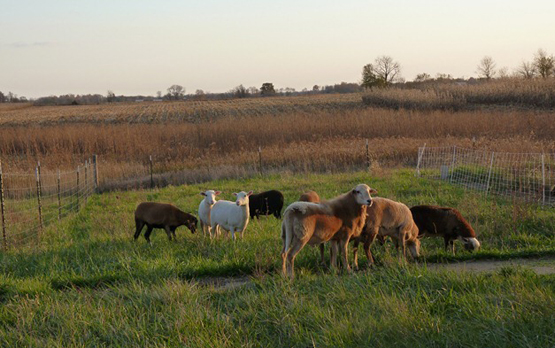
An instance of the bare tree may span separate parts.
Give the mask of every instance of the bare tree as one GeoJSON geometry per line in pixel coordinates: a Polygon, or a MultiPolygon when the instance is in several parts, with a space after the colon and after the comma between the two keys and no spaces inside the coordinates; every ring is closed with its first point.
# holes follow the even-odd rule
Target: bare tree
{"type": "Polygon", "coordinates": [[[399,63],[394,61],[392,57],[388,56],[381,56],[375,59],[374,64],[368,64],[363,67],[362,79],[361,86],[368,88],[373,87],[383,87],[397,81],[400,77],[401,67],[399,63]]]}
{"type": "Polygon", "coordinates": [[[175,100],[182,99],[185,93],[185,89],[183,86],[177,85],[173,85],[167,89],[168,95],[170,98],[175,100]]]}
{"type": "Polygon", "coordinates": [[[107,96],[106,98],[108,103],[114,102],[116,98],[115,94],[112,90],[108,90],[107,92],[107,96]]]}
{"type": "Polygon", "coordinates": [[[477,67],[477,72],[479,76],[480,77],[485,78],[488,80],[494,77],[496,72],[495,68],[496,64],[493,59],[489,56],[485,56],[480,62],[480,63],[477,67]]]}
{"type": "Polygon", "coordinates": [[[537,73],[536,68],[534,62],[527,62],[523,61],[517,68],[515,71],[516,75],[526,79],[531,79],[535,77],[537,73]]]}
{"type": "Polygon", "coordinates": [[[539,49],[535,56],[534,61],[534,65],[538,74],[542,77],[546,78],[553,74],[555,70],[554,71],[555,65],[555,60],[553,55],[548,55],[543,49],[539,49]]]}
{"type": "Polygon", "coordinates": [[[431,76],[427,73],[420,73],[422,74],[418,74],[414,80],[414,82],[424,82],[432,79],[431,76]]]}

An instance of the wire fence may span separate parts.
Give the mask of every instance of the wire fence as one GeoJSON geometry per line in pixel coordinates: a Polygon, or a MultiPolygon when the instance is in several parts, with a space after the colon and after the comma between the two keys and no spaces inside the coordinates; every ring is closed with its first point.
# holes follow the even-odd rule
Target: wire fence
{"type": "Polygon", "coordinates": [[[482,191],[486,194],[495,194],[519,198],[529,202],[550,205],[555,204],[555,153],[510,153],[483,151],[452,146],[448,147],[428,147],[424,146],[419,148],[416,170],[416,174],[420,176],[447,181],[451,183],[482,191]]]}
{"type": "Polygon", "coordinates": [[[98,174],[96,162],[96,155],[92,160],[88,160],[73,171],[62,172],[45,170],[38,164],[34,173],[11,173],[3,172],[0,161],[0,193],[2,246],[4,250],[40,242],[42,230],[47,226],[59,221],[69,214],[80,210],[87,202],[89,198],[96,190],[98,186],[98,174]]]}

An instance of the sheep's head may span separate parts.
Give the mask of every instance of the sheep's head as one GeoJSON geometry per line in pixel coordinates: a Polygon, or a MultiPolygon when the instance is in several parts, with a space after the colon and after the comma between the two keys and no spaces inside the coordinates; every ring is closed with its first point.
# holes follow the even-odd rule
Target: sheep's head
{"type": "Polygon", "coordinates": [[[372,188],[365,184],[358,184],[351,192],[355,198],[356,202],[361,205],[371,206],[373,202],[372,203],[372,199],[371,194],[376,194],[378,191],[372,188]]]}
{"type": "Polygon", "coordinates": [[[471,237],[465,238],[467,237],[461,237],[460,239],[462,242],[464,246],[465,250],[470,251],[476,251],[480,249],[481,245],[479,241],[475,238],[471,237]]]}
{"type": "Polygon", "coordinates": [[[247,205],[248,207],[249,201],[249,196],[254,192],[250,191],[247,193],[243,191],[242,191],[238,193],[233,193],[234,196],[236,196],[236,205],[239,206],[247,205]]]}
{"type": "Polygon", "coordinates": [[[206,203],[211,206],[216,203],[216,196],[220,194],[222,192],[220,191],[208,190],[204,192],[200,192],[200,195],[204,196],[205,198],[206,203]]]}
{"type": "Polygon", "coordinates": [[[193,218],[193,219],[188,220],[186,226],[187,224],[187,227],[191,232],[193,235],[196,231],[197,223],[198,223],[198,219],[194,217],[193,218]]]}

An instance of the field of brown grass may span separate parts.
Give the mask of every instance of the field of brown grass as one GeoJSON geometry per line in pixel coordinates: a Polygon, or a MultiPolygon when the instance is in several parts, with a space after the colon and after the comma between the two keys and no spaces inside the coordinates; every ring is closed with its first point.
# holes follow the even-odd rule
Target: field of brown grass
{"type": "Polygon", "coordinates": [[[149,155],[153,157],[154,173],[177,171],[189,172],[184,178],[194,181],[226,175],[248,175],[260,171],[258,148],[261,147],[262,168],[265,172],[282,170],[301,171],[341,171],[364,168],[366,164],[365,139],[369,139],[369,154],[374,167],[413,166],[416,161],[417,148],[425,143],[429,146],[453,145],[508,152],[555,152],[555,114],[550,110],[496,109],[464,111],[427,111],[397,110],[369,107],[361,103],[361,94],[247,99],[220,101],[156,102],[79,106],[39,107],[27,105],[0,105],[0,155],[6,172],[29,172],[40,160],[44,170],[71,170],[95,153],[98,157],[101,185],[147,176],[149,155]]]}

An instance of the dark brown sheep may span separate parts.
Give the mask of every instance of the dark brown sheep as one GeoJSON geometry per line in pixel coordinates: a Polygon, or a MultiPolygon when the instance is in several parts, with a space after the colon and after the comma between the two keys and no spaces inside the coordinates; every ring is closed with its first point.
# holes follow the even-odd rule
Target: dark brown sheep
{"type": "Polygon", "coordinates": [[[473,228],[464,218],[459,211],[453,208],[427,205],[421,205],[410,208],[414,220],[419,230],[419,238],[423,236],[432,236],[443,237],[445,242],[445,247],[448,251],[449,247],[454,254],[454,242],[457,238],[462,241],[466,250],[472,251],[480,249],[480,243],[476,238],[476,234],[473,228]]]}
{"type": "Polygon", "coordinates": [[[309,191],[304,193],[300,196],[299,201],[310,202],[314,203],[318,203],[320,202],[320,198],[318,194],[314,191],[309,191]]]}
{"type": "Polygon", "coordinates": [[[163,228],[166,232],[169,240],[172,241],[172,233],[175,241],[176,236],[175,233],[176,228],[183,225],[187,226],[191,233],[196,233],[197,218],[190,214],[182,211],[173,205],[172,204],[149,202],[143,202],[138,205],[135,211],[135,217],[136,231],[134,235],[135,240],[138,238],[145,224],[147,227],[144,237],[150,244],[150,234],[154,228],[163,228]]]}

